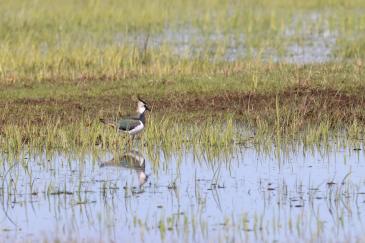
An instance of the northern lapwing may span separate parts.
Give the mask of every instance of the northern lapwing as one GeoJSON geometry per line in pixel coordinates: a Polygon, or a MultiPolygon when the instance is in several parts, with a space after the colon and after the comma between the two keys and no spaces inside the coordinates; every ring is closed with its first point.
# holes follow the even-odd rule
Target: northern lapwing
{"type": "Polygon", "coordinates": [[[138,97],[137,110],[137,114],[133,116],[127,116],[123,117],[118,121],[117,126],[118,131],[122,132],[126,132],[130,134],[131,135],[135,135],[139,133],[144,130],[146,120],[145,116],[145,112],[150,110],[146,102],[139,98],[138,97]]]}
{"type": "Polygon", "coordinates": [[[135,150],[132,150],[132,151],[125,153],[119,157],[111,159],[111,160],[100,163],[100,167],[110,167],[108,166],[123,167],[129,169],[135,170],[137,172],[139,184],[141,186],[146,183],[148,179],[148,175],[145,172],[145,159],[141,153],[135,150]]]}
{"type": "Polygon", "coordinates": [[[107,125],[114,127],[117,131],[127,133],[133,136],[143,131],[143,130],[145,126],[146,119],[145,114],[146,111],[150,111],[149,107],[148,107],[146,102],[140,98],[138,98],[137,109],[137,114],[130,116],[126,116],[122,117],[116,122],[105,122],[103,119],[99,120],[107,125]]]}

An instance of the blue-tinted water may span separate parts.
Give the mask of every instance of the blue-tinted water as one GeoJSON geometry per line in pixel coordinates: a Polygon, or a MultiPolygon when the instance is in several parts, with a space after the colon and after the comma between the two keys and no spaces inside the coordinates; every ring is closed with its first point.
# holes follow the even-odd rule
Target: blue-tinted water
{"type": "Polygon", "coordinates": [[[275,152],[262,153],[252,148],[238,148],[231,154],[208,160],[205,156],[195,156],[191,151],[177,152],[166,158],[163,152],[159,153],[160,160],[155,160],[156,154],[150,155],[145,151],[131,151],[127,156],[123,155],[117,160],[122,162],[113,167],[113,154],[103,151],[94,156],[90,154],[81,159],[68,159],[69,155],[61,154],[55,155],[48,161],[45,155],[37,156],[26,159],[27,167],[17,164],[9,170],[7,163],[3,164],[1,174],[2,181],[0,221],[0,237],[2,241],[47,240],[124,241],[129,242],[144,241],[165,242],[272,241],[310,241],[325,241],[364,240],[365,227],[362,219],[365,212],[365,167],[364,152],[350,149],[339,149],[327,151],[307,151],[303,149],[278,156],[275,152]]]}

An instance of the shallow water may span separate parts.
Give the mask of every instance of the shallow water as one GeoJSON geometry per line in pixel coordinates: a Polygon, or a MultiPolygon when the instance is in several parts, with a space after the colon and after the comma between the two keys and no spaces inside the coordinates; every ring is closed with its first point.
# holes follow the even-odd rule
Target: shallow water
{"type": "Polygon", "coordinates": [[[2,241],[46,240],[126,241],[130,242],[145,240],[157,242],[216,241],[306,241],[311,240],[322,241],[365,240],[363,217],[365,210],[365,164],[363,150],[337,149],[329,151],[299,149],[289,154],[273,152],[263,153],[253,148],[241,148],[237,147],[233,153],[209,160],[204,156],[197,156],[191,151],[178,151],[165,158],[162,150],[158,156],[149,154],[145,151],[130,151],[122,158],[113,160],[113,154],[101,150],[95,155],[89,154],[81,159],[72,159],[70,155],[58,154],[49,159],[45,154],[28,158],[10,168],[4,163],[1,170],[1,185],[0,237],[2,241]],[[139,166],[144,161],[145,167],[139,166]]]}
{"type": "Polygon", "coordinates": [[[146,46],[153,49],[159,49],[162,47],[169,47],[177,57],[190,59],[207,58],[212,61],[227,61],[231,62],[248,58],[260,58],[266,61],[293,63],[299,64],[316,63],[323,63],[337,60],[333,52],[336,46],[336,33],[332,32],[327,29],[320,33],[299,33],[288,35],[287,30],[280,38],[287,44],[283,44],[284,51],[279,52],[275,46],[267,46],[260,48],[254,48],[247,42],[244,34],[230,34],[214,33],[208,34],[190,27],[178,30],[166,30],[162,33],[158,35],[139,34],[133,37],[127,36],[123,38],[121,34],[116,35],[117,43],[134,43],[142,52],[146,46]],[[300,41],[290,41],[290,38],[300,39],[300,41]]]}
{"type": "Polygon", "coordinates": [[[184,58],[193,59],[204,57],[214,61],[234,61],[249,58],[259,58],[266,61],[281,62],[298,64],[317,63],[329,62],[338,60],[335,54],[338,37],[346,38],[346,36],[341,35],[337,29],[330,28],[329,17],[334,13],[323,11],[307,11],[303,12],[299,12],[288,19],[284,26],[274,34],[270,32],[270,28],[263,30],[255,30],[249,34],[239,30],[241,29],[220,31],[215,30],[207,31],[193,26],[187,25],[174,28],[167,26],[164,30],[159,33],[152,34],[148,33],[130,33],[126,34],[120,33],[115,34],[113,40],[113,44],[121,45],[128,44],[133,44],[143,52],[145,47],[159,50],[164,47],[168,47],[176,56],[184,58]],[[251,41],[252,39],[261,40],[259,44],[251,41]]]}

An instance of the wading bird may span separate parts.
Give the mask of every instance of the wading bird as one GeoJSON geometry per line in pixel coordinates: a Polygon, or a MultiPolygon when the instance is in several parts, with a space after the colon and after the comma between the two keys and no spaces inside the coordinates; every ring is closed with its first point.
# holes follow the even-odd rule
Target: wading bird
{"type": "Polygon", "coordinates": [[[150,111],[149,106],[148,108],[147,103],[140,98],[138,98],[137,109],[137,114],[130,116],[125,116],[119,119],[119,121],[115,123],[105,122],[105,121],[101,119],[100,121],[104,123],[117,129],[117,131],[127,133],[133,136],[142,132],[145,126],[146,119],[145,114],[146,111],[150,111]]]}
{"type": "Polygon", "coordinates": [[[129,116],[123,117],[118,121],[117,127],[119,131],[128,133],[131,135],[135,135],[139,133],[144,130],[146,118],[145,117],[145,112],[150,110],[146,103],[146,102],[139,98],[137,106],[137,114],[133,116],[129,116]]]}

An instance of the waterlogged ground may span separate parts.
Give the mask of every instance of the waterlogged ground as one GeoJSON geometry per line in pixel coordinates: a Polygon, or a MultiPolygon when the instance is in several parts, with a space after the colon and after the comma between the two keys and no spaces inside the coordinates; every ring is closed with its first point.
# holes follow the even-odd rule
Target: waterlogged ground
{"type": "Polygon", "coordinates": [[[117,155],[101,149],[83,157],[67,154],[21,156],[26,159],[7,163],[4,153],[1,169],[1,188],[0,235],[1,241],[46,240],[122,241],[127,242],[149,241],[158,242],[203,242],[291,241],[365,241],[363,216],[365,212],[365,172],[364,153],[360,147],[341,147],[333,143],[329,146],[306,149],[300,147],[278,150],[275,146],[265,151],[250,146],[234,148],[230,151],[215,155],[190,151],[176,151],[164,152],[157,149],[153,152],[146,147],[137,151],[132,149],[117,155]]]}
{"type": "Polygon", "coordinates": [[[148,46],[155,49],[159,49],[165,45],[171,47],[174,54],[180,57],[196,59],[203,53],[208,52],[213,61],[234,61],[250,57],[262,58],[264,60],[279,62],[300,64],[315,63],[322,63],[336,60],[335,58],[337,31],[329,28],[329,24],[328,20],[321,21],[325,14],[317,11],[298,14],[292,18],[292,22],[288,25],[276,39],[280,39],[280,44],[272,40],[271,46],[266,46],[261,49],[253,48],[251,43],[249,43],[246,34],[226,33],[214,31],[208,34],[197,28],[187,26],[178,30],[166,29],[161,33],[153,35],[147,33],[132,35],[115,34],[114,44],[119,45],[135,43],[141,51],[148,46]],[[283,45],[280,48],[273,45],[283,45]]]}
{"type": "Polygon", "coordinates": [[[0,34],[3,38],[0,47],[0,152],[0,167],[0,242],[46,241],[121,242],[346,242],[365,242],[365,161],[363,140],[348,141],[344,138],[328,141],[330,128],[343,129],[354,140],[363,137],[365,116],[364,60],[365,34],[364,1],[356,0],[206,1],[125,1],[122,5],[115,1],[54,1],[7,1],[0,2],[0,34]],[[132,148],[115,151],[115,145],[123,141],[114,132],[100,127],[98,120],[118,117],[134,107],[137,94],[147,100],[152,110],[142,142],[132,148]],[[233,124],[235,119],[257,130],[255,137],[247,139],[233,124]],[[294,137],[313,123],[316,127],[302,135],[303,141],[287,141],[285,136],[294,137]],[[198,120],[193,126],[183,124],[179,118],[165,118],[168,113],[183,115],[182,121],[198,120]],[[63,151],[75,149],[75,153],[49,153],[56,148],[63,151]],[[12,151],[33,151],[13,155],[12,151]]]}

